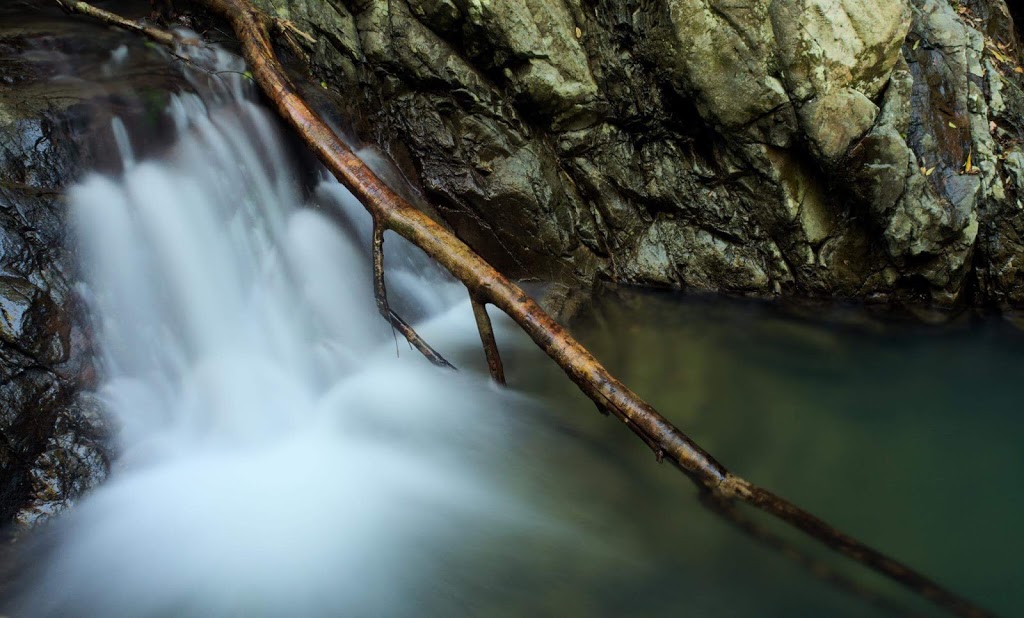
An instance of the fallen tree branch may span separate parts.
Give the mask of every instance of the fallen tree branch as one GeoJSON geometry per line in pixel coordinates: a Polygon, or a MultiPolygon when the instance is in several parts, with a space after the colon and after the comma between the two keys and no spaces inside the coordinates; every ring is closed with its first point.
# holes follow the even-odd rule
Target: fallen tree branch
{"type": "Polygon", "coordinates": [[[740,511],[740,504],[733,501],[724,500],[708,492],[703,492],[700,499],[702,505],[715,515],[734,526],[738,530],[764,546],[780,554],[814,577],[853,596],[858,597],[885,615],[900,616],[909,616],[914,615],[904,606],[887,597],[876,592],[855,579],[851,578],[799,547],[795,543],[781,535],[772,532],[740,511]]]}
{"type": "Polygon", "coordinates": [[[177,42],[177,38],[173,33],[122,17],[114,13],[93,6],[85,2],[73,0],[55,0],[56,3],[67,11],[82,14],[95,18],[111,25],[144,35],[159,43],[173,47],[177,42]]]}
{"type": "MultiPolygon", "coordinates": [[[[378,305],[383,316],[394,325],[396,317],[387,306],[383,282],[382,242],[384,229],[390,229],[417,246],[466,286],[476,311],[486,303],[494,305],[512,318],[596,405],[619,418],[650,447],[659,461],[667,458],[702,489],[720,501],[743,502],[772,515],[848,557],[884,575],[958,615],[976,617],[992,614],[907,566],[857,540],[776,495],[733,474],[609,372],[587,350],[536,304],[526,293],[496,270],[451,232],[422,213],[380,180],[303,100],[278,61],[269,36],[268,24],[273,21],[245,0],[193,0],[223,15],[230,23],[258,85],[284,119],[334,176],[355,195],[374,218],[374,267],[378,305]]],[[[83,2],[75,2],[76,11],[155,37],[149,28],[122,25],[128,20],[97,10],[82,10],[83,2]]],[[[485,349],[496,348],[481,328],[485,349]]]]}

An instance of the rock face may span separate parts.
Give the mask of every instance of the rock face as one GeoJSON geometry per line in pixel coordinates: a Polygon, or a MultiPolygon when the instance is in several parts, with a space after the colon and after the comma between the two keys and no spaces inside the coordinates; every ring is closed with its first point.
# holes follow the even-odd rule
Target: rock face
{"type": "MultiPolygon", "coordinates": [[[[84,491],[102,480],[107,474],[109,433],[97,400],[83,391],[94,385],[88,326],[73,285],[77,278],[74,252],[69,238],[62,189],[77,179],[83,170],[109,163],[103,151],[117,151],[111,136],[111,102],[128,120],[145,117],[145,107],[137,94],[138,84],[121,84],[104,77],[102,68],[125,42],[144,48],[142,40],[85,22],[70,22],[58,11],[47,13],[6,5],[0,8],[0,522],[34,523],[66,508],[84,491]]],[[[140,84],[154,78],[153,66],[148,66],[140,84]]],[[[150,104],[163,107],[165,101],[156,97],[150,104]]]]}
{"type": "Polygon", "coordinates": [[[309,36],[288,36],[322,83],[362,114],[363,136],[385,148],[420,184],[458,234],[510,274],[585,280],[596,273],[618,281],[770,296],[778,294],[937,304],[986,303],[1005,308],[1024,305],[1021,255],[1024,102],[1018,41],[1004,0],[753,0],[742,3],[700,0],[258,0],[264,8],[309,36]]]}

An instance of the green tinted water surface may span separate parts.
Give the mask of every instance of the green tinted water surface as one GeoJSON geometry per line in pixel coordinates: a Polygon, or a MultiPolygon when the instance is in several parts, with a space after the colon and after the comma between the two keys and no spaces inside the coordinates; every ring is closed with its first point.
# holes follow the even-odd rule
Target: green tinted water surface
{"type": "MultiPolygon", "coordinates": [[[[571,330],[618,376],[732,470],[774,491],[1000,614],[1024,616],[1024,413],[1024,336],[1003,320],[971,320],[937,328],[911,324],[837,326],[832,320],[795,320],[756,304],[688,300],[676,294],[609,294],[571,321],[571,330]]],[[[650,452],[616,419],[600,416],[551,363],[527,346],[507,345],[506,364],[511,384],[540,398],[543,410],[533,412],[536,423],[554,430],[524,447],[523,456],[532,460],[523,475],[541,476],[548,507],[581,535],[570,548],[536,537],[536,559],[497,569],[505,587],[489,600],[508,595],[509,604],[486,602],[490,614],[534,612],[554,615],[849,616],[913,613],[942,615],[930,605],[750,511],[743,513],[792,546],[786,553],[755,540],[702,506],[692,485],[673,468],[656,464],[650,452]],[[842,577],[860,593],[825,580],[842,577]]]]}

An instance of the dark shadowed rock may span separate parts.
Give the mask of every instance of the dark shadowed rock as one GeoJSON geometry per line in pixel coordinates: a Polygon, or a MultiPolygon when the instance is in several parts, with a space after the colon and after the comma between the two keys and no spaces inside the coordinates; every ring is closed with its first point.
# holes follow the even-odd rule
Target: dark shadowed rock
{"type": "Polygon", "coordinates": [[[97,402],[83,391],[93,385],[89,327],[74,288],[77,267],[61,191],[88,169],[114,169],[120,164],[111,123],[112,113],[136,123],[152,122],[152,111],[164,109],[168,86],[167,58],[154,50],[147,67],[127,65],[116,80],[109,68],[127,58],[127,44],[145,52],[145,43],[134,36],[102,27],[85,20],[69,20],[59,11],[20,5],[0,6],[0,467],[0,521],[30,524],[68,507],[83,491],[105,478],[108,464],[107,433],[97,402]]]}

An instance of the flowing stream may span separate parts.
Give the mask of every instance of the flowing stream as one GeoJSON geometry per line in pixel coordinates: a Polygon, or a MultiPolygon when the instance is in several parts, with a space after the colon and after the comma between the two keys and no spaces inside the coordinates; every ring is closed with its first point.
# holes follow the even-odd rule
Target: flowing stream
{"type": "MultiPolygon", "coordinates": [[[[118,118],[111,125],[124,170],[118,177],[91,175],[70,192],[69,200],[85,272],[81,293],[89,301],[101,345],[102,399],[118,427],[119,457],[111,479],[56,526],[56,549],[26,593],[25,615],[152,616],[175,615],[368,615],[416,613],[418,604],[449,608],[444,582],[422,578],[485,528],[536,526],[529,511],[507,496],[495,474],[515,432],[503,413],[518,396],[498,390],[479,375],[438,371],[394,336],[375,308],[369,259],[370,217],[342,186],[325,176],[306,205],[295,154],[269,111],[257,103],[242,61],[226,53],[207,50],[201,61],[213,74],[190,69],[198,94],[174,93],[167,110],[178,134],[173,147],[158,158],[141,160],[133,153],[132,136],[118,118]]],[[[434,339],[453,341],[476,335],[464,293],[398,237],[387,240],[390,302],[434,339]]],[[[110,60],[113,71],[125,55],[117,51],[110,60]]]]}
{"type": "MultiPolygon", "coordinates": [[[[121,172],[88,176],[70,192],[69,201],[83,266],[81,293],[88,301],[100,345],[101,399],[117,427],[118,457],[109,480],[28,542],[18,587],[4,609],[17,616],[175,616],[624,615],[855,616],[933,608],[766,521],[758,524],[806,557],[750,537],[702,507],[687,481],[655,460],[618,422],[597,415],[563,375],[504,321],[496,324],[512,390],[490,384],[465,292],[401,239],[388,235],[386,259],[390,301],[460,372],[437,370],[393,334],[377,313],[372,296],[369,217],[341,185],[310,167],[274,117],[259,102],[238,58],[208,49],[187,72],[195,92],[175,92],[163,113],[175,129],[171,144],[139,154],[147,139],[116,118],[110,125],[121,172]],[[846,583],[822,577],[822,564],[846,583]]],[[[612,369],[728,465],[994,609],[1012,614],[1024,608],[1020,570],[1024,420],[1019,412],[1023,338],[1005,323],[971,323],[948,329],[844,327],[783,317],[756,304],[712,304],[664,294],[608,294],[584,309],[572,328],[612,369]]],[[[117,50],[106,69],[116,72],[128,52],[117,50]]]]}

